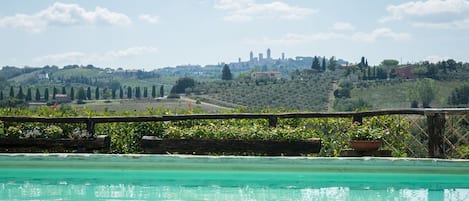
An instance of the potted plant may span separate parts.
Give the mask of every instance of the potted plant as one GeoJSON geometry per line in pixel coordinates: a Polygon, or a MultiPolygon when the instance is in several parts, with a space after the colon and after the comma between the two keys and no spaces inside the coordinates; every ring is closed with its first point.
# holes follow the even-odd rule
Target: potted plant
{"type": "Polygon", "coordinates": [[[383,129],[378,127],[374,128],[368,125],[353,123],[348,132],[349,135],[351,139],[351,144],[350,144],[353,149],[357,151],[375,151],[379,149],[382,144],[382,138],[386,131],[383,129]]]}

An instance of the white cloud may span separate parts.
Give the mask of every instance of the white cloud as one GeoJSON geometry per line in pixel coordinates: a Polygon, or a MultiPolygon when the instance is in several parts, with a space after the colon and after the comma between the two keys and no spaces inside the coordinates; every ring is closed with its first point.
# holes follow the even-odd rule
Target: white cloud
{"type": "Polygon", "coordinates": [[[302,19],[307,16],[318,11],[312,9],[293,6],[291,6],[285,3],[277,1],[270,3],[257,3],[253,0],[221,0],[216,3],[214,7],[218,9],[227,11],[227,15],[223,19],[227,21],[238,22],[242,22],[251,21],[257,19],[288,19],[293,20],[298,19],[302,19]]]}
{"type": "Polygon", "coordinates": [[[139,16],[139,19],[143,21],[151,24],[155,24],[159,22],[159,16],[152,16],[148,14],[143,14],[139,16]]]}
{"type": "Polygon", "coordinates": [[[103,62],[107,62],[122,58],[129,57],[137,56],[147,54],[152,54],[158,52],[158,49],[154,47],[142,46],[137,46],[135,47],[131,47],[126,49],[118,50],[114,50],[102,53],[87,53],[75,51],[48,55],[37,57],[33,59],[34,62],[40,64],[86,64],[103,62]]]}
{"type": "Polygon", "coordinates": [[[332,29],[337,30],[354,30],[355,28],[354,26],[349,23],[343,22],[336,22],[338,23],[334,23],[332,27],[332,29]]]}
{"type": "Polygon", "coordinates": [[[64,63],[62,62],[69,63],[74,63],[77,61],[82,61],[89,57],[90,56],[82,52],[66,52],[64,53],[47,55],[35,58],[34,59],[35,62],[42,63],[52,64],[59,63],[64,63]]]}
{"type": "Polygon", "coordinates": [[[293,45],[311,42],[317,41],[338,40],[346,40],[366,42],[371,43],[380,40],[387,40],[402,41],[411,39],[411,35],[407,33],[401,33],[395,32],[390,29],[386,28],[381,28],[368,32],[356,32],[349,34],[332,32],[328,32],[308,34],[301,34],[289,33],[282,37],[278,39],[263,38],[260,42],[265,44],[288,45],[293,45]]]}
{"type": "Polygon", "coordinates": [[[382,18],[379,21],[383,23],[385,22],[399,20],[409,20],[413,26],[436,28],[445,28],[443,29],[454,28],[460,29],[469,28],[469,1],[465,0],[429,0],[427,1],[414,1],[396,5],[391,5],[386,8],[389,14],[389,15],[382,18]]]}
{"type": "Polygon", "coordinates": [[[57,2],[47,8],[32,15],[24,14],[17,14],[13,16],[7,16],[0,19],[0,27],[8,27],[21,28],[35,32],[40,32],[50,25],[58,25],[67,26],[91,24],[125,25],[130,24],[131,22],[130,18],[124,14],[111,11],[105,8],[96,7],[94,11],[88,11],[76,4],[66,4],[57,2]]]}
{"type": "Polygon", "coordinates": [[[350,37],[354,40],[368,42],[373,42],[379,39],[391,39],[395,41],[399,41],[408,40],[411,38],[411,35],[407,33],[401,33],[395,32],[388,28],[379,28],[367,33],[368,32],[359,32],[355,33],[350,37]]]}
{"type": "Polygon", "coordinates": [[[137,47],[133,47],[121,50],[113,51],[108,52],[106,55],[116,58],[117,57],[122,57],[135,56],[144,54],[155,53],[159,50],[158,49],[154,47],[139,46],[137,47]]]}

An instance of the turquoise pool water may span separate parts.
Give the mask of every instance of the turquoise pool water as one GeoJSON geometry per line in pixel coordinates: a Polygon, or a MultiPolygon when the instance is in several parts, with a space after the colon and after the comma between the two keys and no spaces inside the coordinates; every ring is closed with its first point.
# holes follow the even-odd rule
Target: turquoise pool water
{"type": "Polygon", "coordinates": [[[469,161],[398,159],[354,158],[341,159],[335,158],[236,157],[169,156],[131,155],[81,155],[77,154],[27,155],[17,154],[15,155],[0,155],[0,200],[469,200],[469,161]]]}

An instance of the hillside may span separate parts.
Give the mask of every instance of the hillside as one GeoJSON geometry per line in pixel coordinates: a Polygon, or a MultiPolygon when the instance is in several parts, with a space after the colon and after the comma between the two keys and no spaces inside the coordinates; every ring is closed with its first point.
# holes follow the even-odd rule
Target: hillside
{"type": "Polygon", "coordinates": [[[429,78],[434,81],[434,89],[435,97],[429,106],[434,107],[451,107],[447,103],[448,97],[454,93],[454,89],[463,85],[469,76],[469,63],[456,62],[451,60],[434,63],[425,62],[411,65],[394,66],[382,65],[371,67],[362,62],[356,65],[338,66],[332,69],[297,69],[273,79],[265,79],[251,78],[250,72],[256,72],[252,69],[230,81],[213,80],[206,75],[216,76],[217,67],[210,68],[194,67],[190,72],[185,72],[186,68],[166,68],[152,71],[99,68],[91,65],[85,66],[71,65],[60,68],[56,66],[47,66],[40,68],[28,68],[3,67],[0,71],[0,87],[4,100],[8,99],[12,90],[17,98],[20,85],[23,89],[23,95],[30,94],[29,101],[33,99],[40,102],[52,101],[44,97],[47,88],[50,97],[54,88],[64,91],[69,95],[74,87],[74,97],[81,86],[92,93],[90,100],[102,99],[106,92],[113,94],[114,99],[124,99],[137,100],[141,98],[150,97],[150,93],[157,90],[158,97],[160,87],[163,86],[164,95],[168,95],[172,87],[180,77],[181,73],[187,75],[196,81],[196,86],[181,90],[195,100],[210,104],[232,108],[243,107],[251,111],[258,111],[266,108],[305,111],[343,111],[361,108],[377,109],[410,107],[410,102],[416,98],[410,96],[409,92],[415,89],[416,83],[424,78],[429,78]],[[339,85],[344,81],[348,82],[351,87],[345,90],[339,85]],[[39,79],[40,75],[48,74],[48,79],[39,79]],[[100,95],[95,99],[95,89],[99,90],[100,95]],[[40,92],[39,99],[35,98],[36,90],[40,92]]]}
{"type": "Polygon", "coordinates": [[[208,82],[204,82],[197,85],[192,91],[202,97],[206,96],[210,98],[243,106],[247,106],[260,109],[269,108],[283,108],[288,110],[309,111],[327,111],[327,105],[330,91],[332,90],[332,80],[328,77],[324,77],[317,75],[310,79],[300,80],[289,80],[283,79],[279,80],[251,81],[208,82]]]}

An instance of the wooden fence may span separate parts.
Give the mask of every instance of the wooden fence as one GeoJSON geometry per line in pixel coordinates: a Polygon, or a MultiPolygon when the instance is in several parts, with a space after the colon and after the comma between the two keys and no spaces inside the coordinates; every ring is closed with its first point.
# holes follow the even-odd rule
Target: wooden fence
{"type": "Polygon", "coordinates": [[[469,108],[441,108],[437,109],[395,109],[379,110],[359,112],[319,112],[297,113],[277,113],[255,114],[247,113],[225,114],[194,114],[166,116],[142,116],[130,117],[126,116],[110,117],[30,117],[8,116],[0,116],[0,121],[5,122],[14,122],[21,123],[30,122],[53,123],[79,123],[86,124],[88,133],[94,136],[95,130],[95,125],[99,123],[126,122],[152,122],[171,121],[188,120],[227,119],[267,119],[270,127],[276,127],[278,119],[289,118],[352,118],[353,121],[361,123],[364,117],[370,117],[388,115],[418,115],[425,116],[427,120],[427,126],[426,130],[429,138],[428,143],[428,156],[434,158],[445,158],[444,143],[445,123],[448,116],[453,115],[469,115],[469,108]]]}

